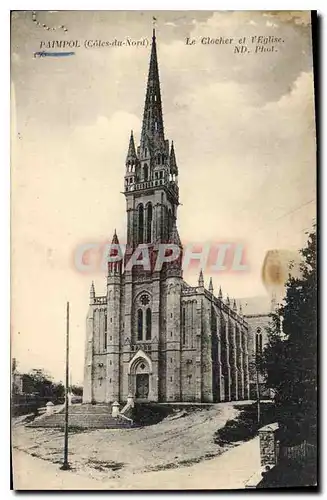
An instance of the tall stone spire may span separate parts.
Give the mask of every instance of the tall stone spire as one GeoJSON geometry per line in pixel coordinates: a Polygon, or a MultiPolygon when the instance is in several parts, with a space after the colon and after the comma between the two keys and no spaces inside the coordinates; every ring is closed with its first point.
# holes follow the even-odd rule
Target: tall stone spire
{"type": "Polygon", "coordinates": [[[202,269],[201,268],[198,281],[198,285],[199,287],[203,287],[204,285],[204,281],[202,269]]]}
{"type": "Polygon", "coordinates": [[[221,301],[223,297],[221,286],[220,285],[219,289],[218,297],[221,301]]]}
{"type": "Polygon", "coordinates": [[[208,288],[209,292],[213,294],[213,286],[212,277],[210,277],[209,286],[208,288]]]}
{"type": "Polygon", "coordinates": [[[147,85],[141,137],[141,148],[148,146],[153,150],[156,149],[164,149],[164,127],[163,122],[161,98],[159,74],[157,56],[155,29],[153,29],[152,44],[149,69],[147,85]]]}

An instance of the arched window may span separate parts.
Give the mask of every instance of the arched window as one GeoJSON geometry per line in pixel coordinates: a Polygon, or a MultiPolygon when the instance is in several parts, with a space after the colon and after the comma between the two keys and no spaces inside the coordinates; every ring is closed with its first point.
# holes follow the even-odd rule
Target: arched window
{"type": "Polygon", "coordinates": [[[146,313],[146,340],[151,340],[151,330],[152,326],[151,309],[149,308],[147,308],[146,313]]]}
{"type": "Polygon", "coordinates": [[[143,336],[143,313],[142,309],[139,309],[137,315],[137,336],[138,340],[142,340],[143,336]]]}
{"type": "Polygon", "coordinates": [[[259,357],[262,353],[262,335],[261,328],[257,328],[256,335],[256,355],[259,355],[259,357]]]}
{"type": "Polygon", "coordinates": [[[143,243],[144,224],[144,209],[142,204],[140,204],[138,210],[138,243],[143,243]]]}
{"type": "Polygon", "coordinates": [[[152,236],[152,220],[153,216],[152,205],[150,202],[147,207],[147,229],[146,242],[149,243],[151,242],[152,236]]]}
{"type": "Polygon", "coordinates": [[[144,180],[147,181],[148,179],[149,171],[148,166],[146,163],[144,166],[144,171],[143,169],[144,175],[144,180]]]}

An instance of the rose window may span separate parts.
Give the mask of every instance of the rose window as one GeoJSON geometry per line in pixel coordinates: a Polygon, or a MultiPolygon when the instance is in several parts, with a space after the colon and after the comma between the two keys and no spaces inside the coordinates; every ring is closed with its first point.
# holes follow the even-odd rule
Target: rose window
{"type": "Polygon", "coordinates": [[[143,306],[145,306],[149,304],[150,300],[148,295],[144,294],[140,297],[140,301],[143,306]]]}

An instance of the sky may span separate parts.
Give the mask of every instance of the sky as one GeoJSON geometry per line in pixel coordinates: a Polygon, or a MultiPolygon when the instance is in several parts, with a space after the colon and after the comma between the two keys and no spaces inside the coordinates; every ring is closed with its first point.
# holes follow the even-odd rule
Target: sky
{"type": "MultiPolygon", "coordinates": [[[[122,194],[126,156],[131,128],[139,143],[150,48],[143,46],[84,48],[84,40],[151,39],[152,17],[156,17],[157,44],[164,122],[166,139],[173,140],[179,169],[180,206],[178,210],[178,228],[182,242],[240,242],[244,245],[248,267],[246,272],[226,272],[213,275],[215,294],[221,285],[225,297],[250,297],[267,294],[261,279],[261,269],[267,251],[274,249],[296,251],[304,245],[315,216],[316,155],[310,16],[307,12],[130,12],[97,11],[37,12],[35,23],[31,12],[20,11],[12,14],[11,46],[12,132],[12,285],[12,354],[17,357],[19,371],[43,367],[57,380],[64,380],[66,300],[71,304],[71,362],[73,382],[82,382],[86,316],[90,284],[94,280],[97,294],[105,295],[105,273],[100,269],[89,272],[80,272],[74,263],[77,248],[84,243],[104,243],[111,239],[115,228],[122,243],[126,236],[125,198],[122,194]],[[234,44],[201,44],[201,37],[239,39],[243,37],[249,42],[252,36],[274,36],[284,41],[274,46],[278,51],[254,53],[255,44],[247,43],[250,53],[234,53],[234,44]],[[65,49],[76,53],[69,57],[34,57],[41,43],[53,40],[77,40],[81,47],[65,49]],[[194,45],[186,45],[187,37],[197,40],[194,45]]],[[[192,285],[197,284],[198,272],[196,268],[185,272],[184,277],[192,285]]],[[[211,275],[205,272],[205,284],[211,275]]]]}

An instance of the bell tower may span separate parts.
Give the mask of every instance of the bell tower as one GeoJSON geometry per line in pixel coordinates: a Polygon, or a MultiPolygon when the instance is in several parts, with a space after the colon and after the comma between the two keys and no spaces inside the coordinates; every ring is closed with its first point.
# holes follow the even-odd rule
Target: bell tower
{"type": "Polygon", "coordinates": [[[180,295],[182,275],[181,261],[166,263],[160,270],[155,267],[159,250],[159,245],[163,243],[181,245],[176,224],[179,201],[178,170],[174,146],[165,137],[163,117],[155,30],[153,30],[152,42],[141,133],[139,145],[136,149],[134,134],[131,132],[126,159],[126,167],[124,181],[124,193],[126,201],[127,219],[127,239],[123,280],[124,286],[123,326],[124,331],[123,394],[135,393],[137,398],[148,389],[148,399],[156,401],[163,399],[173,400],[180,397],[180,381],[178,373],[180,364],[180,340],[180,295]],[[133,377],[134,363],[133,353],[139,352],[144,348],[152,364],[148,388],[137,387],[138,373],[135,381],[133,377]],[[140,245],[146,248],[150,259],[150,266],[146,269],[134,261],[140,245]],[[176,374],[170,373],[172,360],[176,360],[176,374]],[[169,307],[169,322],[166,321],[166,312],[169,307]],[[166,372],[170,382],[165,385],[165,376],[166,372]],[[127,265],[131,258],[133,263],[131,267],[127,265]],[[176,293],[167,294],[176,287],[176,293]],[[172,331],[176,332],[172,338],[172,331]]]}
{"type": "Polygon", "coordinates": [[[155,29],[153,31],[151,53],[147,84],[140,144],[136,150],[133,132],[131,133],[126,162],[126,166],[124,192],[127,206],[127,245],[126,254],[128,255],[140,244],[146,244],[150,246],[168,242],[177,217],[177,208],[179,204],[178,177],[178,171],[173,142],[169,147],[169,141],[165,139],[158,65],[155,29]]]}

